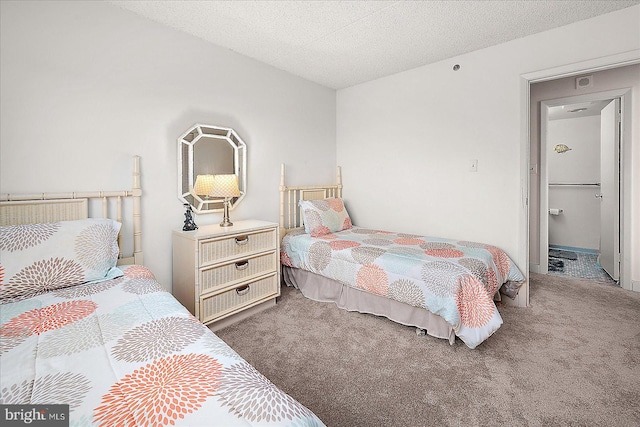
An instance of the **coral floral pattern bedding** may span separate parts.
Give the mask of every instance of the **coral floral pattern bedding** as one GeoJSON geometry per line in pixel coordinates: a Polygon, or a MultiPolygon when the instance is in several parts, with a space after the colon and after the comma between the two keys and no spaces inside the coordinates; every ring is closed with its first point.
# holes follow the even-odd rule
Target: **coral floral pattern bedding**
{"type": "Polygon", "coordinates": [[[428,310],[442,317],[453,326],[455,334],[470,348],[474,348],[495,332],[503,322],[492,297],[504,283],[515,284],[523,282],[524,277],[509,257],[498,247],[477,243],[366,229],[355,226],[351,229],[332,233],[316,238],[298,231],[287,234],[283,240],[281,259],[283,265],[304,269],[327,277],[349,286],[428,310]]]}
{"type": "Polygon", "coordinates": [[[351,228],[352,226],[351,220],[341,198],[327,198],[329,199],[311,200],[301,200],[299,203],[304,220],[305,232],[309,234],[313,237],[319,237],[323,235],[351,228]]]}
{"type": "Polygon", "coordinates": [[[322,422],[308,409],[280,390],[244,360],[159,286],[150,271],[141,266],[129,266],[121,277],[105,281],[60,288],[29,298],[0,305],[0,402],[4,404],[70,404],[70,426],[218,425],[223,426],[322,426],[322,422]]]}

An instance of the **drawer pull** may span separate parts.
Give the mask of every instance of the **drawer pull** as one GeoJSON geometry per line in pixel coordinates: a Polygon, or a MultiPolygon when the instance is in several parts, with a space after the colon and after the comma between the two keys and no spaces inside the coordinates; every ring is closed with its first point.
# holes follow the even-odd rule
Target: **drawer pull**
{"type": "Polygon", "coordinates": [[[245,245],[249,243],[249,236],[247,235],[243,235],[245,236],[240,236],[235,238],[235,241],[237,245],[245,245]]]}
{"type": "Polygon", "coordinates": [[[241,271],[247,269],[249,266],[249,260],[245,260],[245,261],[236,262],[235,265],[236,270],[241,271]]]}
{"type": "Polygon", "coordinates": [[[236,293],[241,296],[247,294],[250,290],[250,285],[246,285],[235,289],[236,293]]]}

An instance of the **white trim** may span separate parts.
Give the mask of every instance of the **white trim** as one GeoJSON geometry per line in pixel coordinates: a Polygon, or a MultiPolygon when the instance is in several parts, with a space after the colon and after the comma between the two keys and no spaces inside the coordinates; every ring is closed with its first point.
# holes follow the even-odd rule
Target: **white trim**
{"type": "Polygon", "coordinates": [[[521,97],[526,107],[521,110],[521,129],[520,133],[521,147],[521,151],[520,166],[522,171],[520,180],[521,184],[520,221],[520,227],[518,235],[520,244],[517,264],[524,273],[525,279],[525,284],[521,287],[514,305],[528,307],[530,303],[529,282],[530,277],[528,268],[530,263],[529,244],[529,231],[530,177],[529,171],[530,159],[530,143],[529,139],[530,135],[530,117],[529,113],[530,95],[530,82],[521,77],[520,84],[520,89],[521,97]]]}
{"type": "Polygon", "coordinates": [[[620,173],[622,177],[620,191],[621,204],[620,221],[620,245],[621,249],[620,268],[620,285],[625,289],[640,291],[640,288],[634,286],[632,280],[632,259],[633,259],[631,234],[630,232],[632,225],[632,167],[631,169],[632,161],[632,130],[634,117],[632,115],[632,91],[630,90],[621,98],[621,115],[623,122],[621,137],[620,157],[622,162],[620,166],[620,173]]]}
{"type": "MultiPolygon", "coordinates": [[[[521,122],[521,186],[527,186],[522,188],[522,195],[526,194],[526,200],[530,200],[529,170],[530,158],[530,85],[533,83],[557,79],[578,74],[602,70],[640,63],[640,48],[617,54],[528,73],[521,75],[521,106],[520,110],[521,122]]],[[[630,239],[625,239],[623,243],[623,257],[626,262],[621,270],[621,285],[626,289],[632,289],[631,276],[631,244],[630,239]]],[[[529,248],[529,211],[528,202],[524,212],[521,211],[521,228],[519,236],[526,246],[526,250],[521,250],[526,255],[526,262],[522,265],[529,265],[531,272],[529,248]]],[[[631,156],[625,156],[624,165],[623,180],[631,183],[631,156]]],[[[623,187],[623,198],[630,202],[631,198],[630,184],[623,187]]],[[[621,212],[624,218],[630,218],[630,203],[626,203],[621,212]]],[[[527,281],[521,292],[525,291],[527,306],[528,304],[529,286],[528,275],[526,273],[527,281]]],[[[631,111],[629,95],[623,104],[624,111],[631,111]]],[[[630,135],[631,124],[629,119],[625,127],[625,134],[630,135]]],[[[622,150],[629,150],[631,147],[625,146],[622,150]]],[[[624,233],[620,233],[622,239],[624,233]]]]}
{"type": "Polygon", "coordinates": [[[540,102],[540,137],[539,141],[540,151],[539,180],[540,178],[539,189],[540,196],[539,205],[539,230],[540,238],[539,243],[540,260],[538,268],[539,273],[544,274],[548,273],[548,243],[549,238],[548,233],[548,182],[547,151],[547,140],[546,136],[548,129],[548,105],[546,101],[540,102]]]}
{"type": "Polygon", "coordinates": [[[575,75],[594,72],[628,65],[632,65],[640,62],[640,49],[636,49],[617,54],[585,61],[574,63],[528,73],[521,75],[529,84],[558,79],[575,75]]]}
{"type": "Polygon", "coordinates": [[[619,89],[541,101],[540,164],[540,225],[539,229],[540,235],[540,264],[537,271],[545,275],[548,271],[548,180],[546,136],[547,114],[548,107],[591,101],[620,98],[621,102],[623,128],[620,137],[620,147],[619,158],[621,162],[620,167],[620,174],[621,178],[619,207],[620,211],[620,221],[619,225],[621,254],[619,284],[625,289],[631,289],[631,239],[624,237],[631,234],[624,232],[631,229],[631,194],[630,183],[632,178],[631,173],[631,161],[626,153],[630,153],[631,147],[630,131],[632,118],[631,113],[631,88],[619,89]]]}

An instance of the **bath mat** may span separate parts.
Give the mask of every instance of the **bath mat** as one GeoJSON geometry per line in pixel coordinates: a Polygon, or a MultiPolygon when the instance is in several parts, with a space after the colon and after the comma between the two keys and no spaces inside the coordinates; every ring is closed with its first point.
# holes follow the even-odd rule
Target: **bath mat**
{"type": "Polygon", "coordinates": [[[577,260],[577,254],[574,252],[563,250],[553,249],[549,249],[549,257],[558,258],[562,258],[572,260],[577,260]]]}
{"type": "Polygon", "coordinates": [[[550,257],[549,262],[549,266],[548,270],[550,271],[563,272],[564,270],[564,263],[565,262],[560,259],[551,259],[550,257]]]}

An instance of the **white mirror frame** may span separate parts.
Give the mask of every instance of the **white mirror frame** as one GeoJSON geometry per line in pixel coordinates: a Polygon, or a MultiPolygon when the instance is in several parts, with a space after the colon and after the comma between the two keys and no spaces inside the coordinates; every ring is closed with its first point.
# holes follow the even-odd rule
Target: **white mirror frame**
{"type": "Polygon", "coordinates": [[[238,178],[238,184],[241,195],[231,199],[229,208],[232,210],[246,196],[246,144],[233,129],[224,127],[200,124],[196,124],[178,138],[178,199],[184,204],[189,204],[197,214],[223,212],[223,199],[204,200],[193,192],[196,175],[194,171],[194,147],[199,141],[218,140],[229,144],[234,152],[233,169],[238,178]]]}

